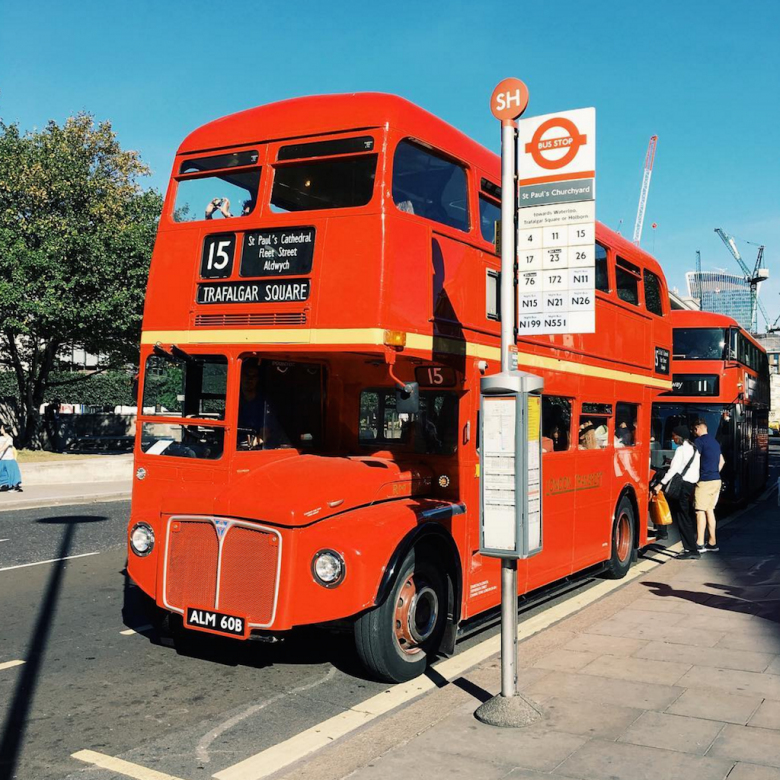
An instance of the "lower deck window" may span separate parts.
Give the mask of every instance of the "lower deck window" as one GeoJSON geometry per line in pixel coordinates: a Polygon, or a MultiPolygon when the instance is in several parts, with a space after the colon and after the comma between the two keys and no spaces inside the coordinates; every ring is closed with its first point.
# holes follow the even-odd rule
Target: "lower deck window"
{"type": "Polygon", "coordinates": [[[542,442],[543,452],[564,451],[569,450],[571,421],[571,400],[566,398],[544,395],[542,399],[542,442]]]}
{"type": "Polygon", "coordinates": [[[395,390],[390,388],[376,388],[362,391],[360,398],[358,437],[360,445],[372,447],[413,444],[415,451],[419,453],[449,455],[456,451],[458,438],[458,395],[452,392],[420,391],[420,413],[415,415],[397,412],[395,390]]]}
{"type": "Polygon", "coordinates": [[[220,428],[200,425],[182,425],[162,423],[144,423],[142,427],[140,448],[144,454],[149,455],[215,460],[221,458],[224,448],[224,429],[220,428]]]}

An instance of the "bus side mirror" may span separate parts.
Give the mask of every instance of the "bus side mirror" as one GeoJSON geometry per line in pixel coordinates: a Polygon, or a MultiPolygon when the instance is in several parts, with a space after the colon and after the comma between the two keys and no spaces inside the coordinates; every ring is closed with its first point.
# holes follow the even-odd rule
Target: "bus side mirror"
{"type": "Polygon", "coordinates": [[[419,385],[416,381],[405,383],[404,389],[396,389],[396,411],[399,415],[401,413],[418,415],[420,410],[419,385]]]}

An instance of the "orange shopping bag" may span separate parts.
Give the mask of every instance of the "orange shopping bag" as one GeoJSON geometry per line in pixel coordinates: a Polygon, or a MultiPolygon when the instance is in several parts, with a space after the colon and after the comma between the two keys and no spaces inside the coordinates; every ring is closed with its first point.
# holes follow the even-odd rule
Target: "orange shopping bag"
{"type": "Polygon", "coordinates": [[[672,518],[670,509],[666,498],[662,492],[652,494],[650,501],[650,517],[653,523],[658,526],[666,526],[672,524],[672,518]]]}

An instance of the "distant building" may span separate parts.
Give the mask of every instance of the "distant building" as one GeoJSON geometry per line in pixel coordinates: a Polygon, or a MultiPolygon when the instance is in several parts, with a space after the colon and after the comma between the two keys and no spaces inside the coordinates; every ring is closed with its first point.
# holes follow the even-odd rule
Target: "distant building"
{"type": "Polygon", "coordinates": [[[677,288],[669,289],[670,306],[672,310],[699,310],[699,301],[689,296],[682,296],[677,288]]]}
{"type": "Polygon", "coordinates": [[[767,351],[768,357],[770,377],[770,407],[769,418],[770,424],[780,424],[780,334],[771,334],[758,334],[755,337],[767,351]]]}
{"type": "Polygon", "coordinates": [[[744,328],[748,331],[752,330],[751,313],[751,295],[750,286],[745,278],[723,272],[698,272],[693,271],[685,273],[689,296],[699,301],[701,310],[725,315],[734,319],[744,328]]]}

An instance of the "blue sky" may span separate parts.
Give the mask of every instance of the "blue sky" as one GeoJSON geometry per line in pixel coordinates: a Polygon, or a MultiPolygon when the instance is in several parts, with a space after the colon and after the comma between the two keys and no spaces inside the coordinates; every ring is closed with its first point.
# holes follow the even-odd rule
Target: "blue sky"
{"type": "MultiPolygon", "coordinates": [[[[124,147],[137,149],[154,171],[149,183],[163,190],[175,150],[187,132],[211,119],[256,105],[300,95],[371,90],[398,93],[438,115],[497,152],[500,132],[487,107],[495,83],[507,76],[521,77],[530,87],[529,115],[593,105],[598,111],[598,219],[630,236],[636,214],[645,150],[651,134],[660,135],[642,245],[660,259],[671,285],[684,287],[684,272],[693,267],[696,249],[701,249],[704,269],[738,269],[713,230],[719,226],[741,239],[764,243],[771,276],[761,295],[772,319],[780,315],[780,4],[770,0],[748,2],[535,2],[517,1],[356,3],[352,2],[239,2],[87,0],[78,3],[44,0],[30,5],[0,0],[0,117],[30,129],[83,110],[112,121],[124,147]]],[[[738,240],[751,268],[757,249],[738,240]]]]}

